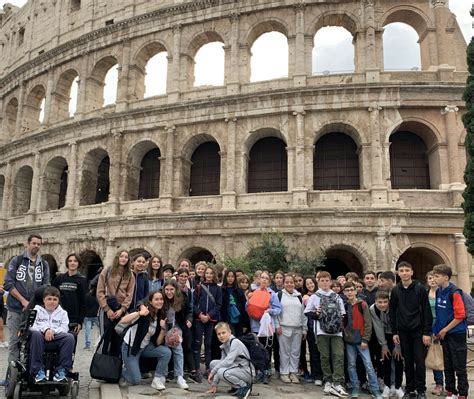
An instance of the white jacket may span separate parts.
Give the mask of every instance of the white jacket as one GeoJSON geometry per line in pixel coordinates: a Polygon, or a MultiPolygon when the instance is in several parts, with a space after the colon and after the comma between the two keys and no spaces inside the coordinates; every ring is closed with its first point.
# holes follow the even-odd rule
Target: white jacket
{"type": "Polygon", "coordinates": [[[43,306],[37,305],[33,308],[37,311],[37,313],[34,324],[31,328],[31,330],[39,331],[44,333],[47,329],[51,329],[55,334],[62,333],[67,333],[69,330],[69,320],[67,312],[59,305],[54,311],[50,313],[43,306]]]}

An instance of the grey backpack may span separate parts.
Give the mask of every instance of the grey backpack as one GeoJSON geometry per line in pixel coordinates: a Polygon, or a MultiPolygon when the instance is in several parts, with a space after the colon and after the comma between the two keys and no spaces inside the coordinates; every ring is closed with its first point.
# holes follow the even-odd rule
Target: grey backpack
{"type": "Polygon", "coordinates": [[[322,295],[316,292],[316,294],[320,299],[320,304],[321,312],[318,318],[320,329],[324,332],[328,334],[335,334],[339,333],[343,331],[343,317],[340,306],[338,302],[339,298],[337,294],[333,292],[329,295],[322,295]]]}

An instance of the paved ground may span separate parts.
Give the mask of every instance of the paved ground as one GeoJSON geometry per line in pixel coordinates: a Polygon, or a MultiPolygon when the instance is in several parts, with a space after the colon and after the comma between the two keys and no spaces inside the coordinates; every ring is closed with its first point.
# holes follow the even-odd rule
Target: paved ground
{"type": "MultiPolygon", "coordinates": [[[[75,371],[80,372],[80,382],[79,399],[89,398],[94,399],[148,399],[152,396],[160,396],[164,398],[233,398],[226,393],[228,387],[220,386],[217,395],[204,394],[209,387],[207,383],[197,384],[189,381],[190,391],[184,391],[178,388],[175,382],[170,382],[166,384],[167,389],[160,393],[150,387],[151,379],[144,380],[140,386],[120,388],[117,384],[103,384],[91,379],[89,373],[89,367],[93,352],[82,350],[84,337],[82,331],[79,335],[78,349],[74,366],[75,371]]],[[[275,380],[269,385],[255,384],[251,397],[270,398],[275,399],[286,398],[311,399],[323,397],[322,389],[312,384],[284,384],[275,380]]],[[[0,347],[0,379],[4,378],[7,366],[7,349],[0,347]]],[[[469,369],[469,377],[471,388],[470,393],[474,398],[474,367],[469,369]]],[[[432,389],[432,372],[427,372],[428,389],[432,389]]],[[[4,390],[0,388],[0,398],[4,398],[4,390]]],[[[370,398],[367,395],[360,398],[370,398]]],[[[469,357],[474,359],[474,355],[469,357]]]]}

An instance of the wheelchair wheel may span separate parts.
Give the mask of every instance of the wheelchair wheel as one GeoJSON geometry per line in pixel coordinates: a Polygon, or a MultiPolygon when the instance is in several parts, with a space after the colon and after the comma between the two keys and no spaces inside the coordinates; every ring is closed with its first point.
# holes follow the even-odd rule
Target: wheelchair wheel
{"type": "Polygon", "coordinates": [[[71,388],[71,380],[69,379],[67,384],[63,384],[59,386],[58,385],[58,390],[59,396],[65,397],[68,396],[71,388]]]}
{"type": "Polygon", "coordinates": [[[71,399],[76,399],[79,391],[79,382],[77,381],[73,381],[71,387],[71,399]]]}
{"type": "Polygon", "coordinates": [[[18,369],[9,365],[7,371],[5,380],[5,394],[6,398],[10,399],[13,398],[15,389],[18,384],[17,385],[18,373],[18,369]]]}
{"type": "Polygon", "coordinates": [[[21,384],[16,384],[15,389],[14,387],[13,399],[20,399],[21,397],[21,384]]]}

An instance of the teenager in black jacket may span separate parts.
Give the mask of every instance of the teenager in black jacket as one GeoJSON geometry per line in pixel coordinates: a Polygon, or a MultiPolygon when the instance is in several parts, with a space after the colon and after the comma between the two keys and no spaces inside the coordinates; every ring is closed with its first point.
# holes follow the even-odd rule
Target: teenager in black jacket
{"type": "Polygon", "coordinates": [[[224,273],[222,287],[222,297],[221,320],[227,322],[231,327],[234,336],[239,337],[248,331],[250,327],[250,323],[248,315],[245,309],[246,301],[245,294],[238,286],[234,270],[228,268],[224,273]]]}

